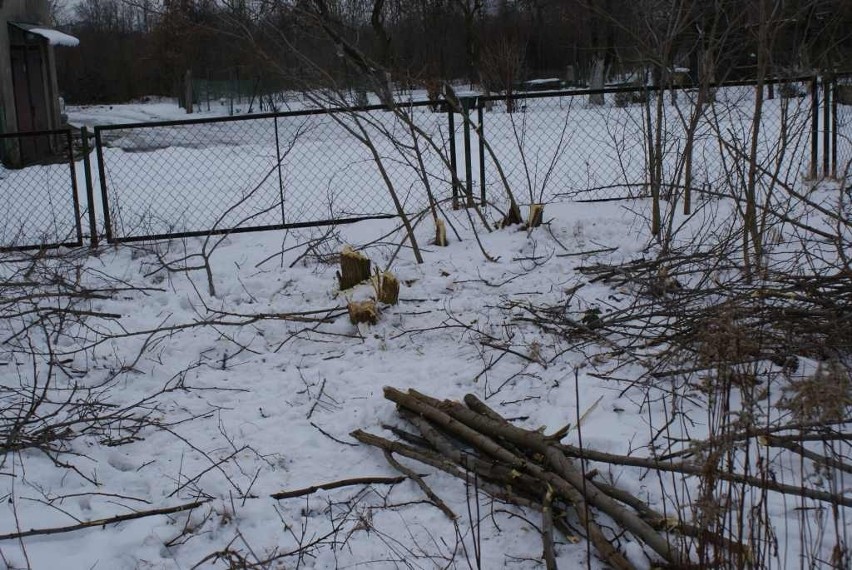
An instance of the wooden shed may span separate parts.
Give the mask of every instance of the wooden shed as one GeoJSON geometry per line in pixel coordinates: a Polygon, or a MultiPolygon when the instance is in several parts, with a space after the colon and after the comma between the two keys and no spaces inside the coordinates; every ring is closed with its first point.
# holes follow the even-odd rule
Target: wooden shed
{"type": "MultiPolygon", "coordinates": [[[[0,133],[28,132],[59,129],[62,123],[55,66],[54,46],[76,46],[79,42],[74,38],[50,27],[48,2],[44,0],[0,0],[0,133]]],[[[14,145],[5,144],[3,162],[24,163],[33,162],[50,152],[50,138],[31,137],[14,145]]]]}

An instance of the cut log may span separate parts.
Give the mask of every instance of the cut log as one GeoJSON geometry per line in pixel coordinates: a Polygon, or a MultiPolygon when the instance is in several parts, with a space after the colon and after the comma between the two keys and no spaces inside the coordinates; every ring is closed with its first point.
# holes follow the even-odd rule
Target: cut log
{"type": "MultiPolygon", "coordinates": [[[[589,533],[589,538],[603,559],[615,568],[634,568],[623,555],[612,545],[594,519],[579,488],[589,491],[590,503],[617,520],[667,560],[671,562],[680,558],[671,551],[665,539],[656,532],[636,515],[616,505],[615,501],[594,488],[593,484],[584,482],[580,473],[575,472],[580,479],[572,484],[556,474],[548,471],[528,459],[516,456],[484,433],[505,434],[517,430],[528,436],[519,438],[506,438],[516,445],[531,446],[537,451],[535,434],[507,424],[512,429],[506,430],[495,421],[479,415],[465,407],[452,402],[441,402],[441,410],[418,398],[416,392],[403,393],[390,387],[385,387],[385,397],[421,416],[491,457],[513,469],[530,475],[552,486],[557,494],[571,503],[578,517],[589,533]],[[459,408],[463,408],[485,423],[478,427],[488,426],[484,431],[473,428],[454,416],[460,412],[459,408]],[[498,428],[496,432],[491,431],[491,427],[498,428]]],[[[559,467],[568,473],[564,461],[559,467]]],[[[472,424],[478,424],[478,420],[471,420],[472,424]]],[[[575,473],[570,473],[573,480],[575,473]]]]}
{"type": "MultiPolygon", "coordinates": [[[[586,472],[584,465],[574,464],[573,457],[607,464],[642,467],[660,472],[673,471],[685,476],[702,476],[702,466],[656,459],[619,456],[562,444],[563,429],[548,437],[542,430],[528,430],[514,425],[473,395],[466,395],[464,403],[436,399],[412,390],[405,392],[386,387],[384,396],[397,404],[400,416],[419,431],[419,436],[398,428],[389,429],[408,443],[394,442],[358,430],[352,434],[359,442],[430,465],[467,482],[475,476],[478,487],[496,499],[540,511],[542,515],[543,557],[548,568],[556,568],[556,554],[551,532],[557,528],[570,541],[576,541],[576,529],[583,529],[589,542],[605,565],[621,570],[635,568],[617,546],[618,537],[625,531],[644,544],[652,565],[680,568],[695,567],[689,553],[697,548],[710,548],[736,566],[753,556],[753,546],[724,531],[716,532],[686,518],[668,518],[635,495],[595,478],[596,471],[586,472]],[[573,529],[564,522],[570,514],[580,521],[573,529]],[[612,520],[604,528],[597,520],[602,513],[612,520]]],[[[813,489],[799,489],[744,474],[715,472],[712,478],[744,484],[769,491],[792,494],[845,506],[850,499],[842,494],[833,494],[813,489]]],[[[434,492],[423,485],[424,493],[445,512],[453,512],[434,497],[434,492]]]]}

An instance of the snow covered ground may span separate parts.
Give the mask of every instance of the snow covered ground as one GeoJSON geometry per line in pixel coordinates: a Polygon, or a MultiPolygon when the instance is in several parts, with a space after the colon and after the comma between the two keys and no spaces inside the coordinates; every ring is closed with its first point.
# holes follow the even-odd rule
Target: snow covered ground
{"type": "MultiPolygon", "coordinates": [[[[483,568],[541,568],[540,514],[494,502],[455,479],[416,464],[432,488],[462,516],[454,525],[409,480],[394,486],[354,486],[276,501],[273,493],[351,477],[397,475],[377,450],[356,445],[348,433],[358,428],[384,434],[382,424],[400,424],[393,405],[381,396],[385,385],[456,399],[472,392],[524,427],[551,432],[582,417],[583,446],[613,453],[646,455],[657,430],[668,422],[670,383],[649,388],[631,384],[642,371],[634,365],[613,367],[593,353],[565,350],[570,341],[518,321],[514,304],[564,305],[578,319],[592,310],[611,311],[631,301],[634,291],[590,280],[578,271],[581,266],[649,257],[649,202],[640,198],[622,203],[585,204],[560,201],[571,176],[593,180],[588,160],[602,157],[596,145],[578,144],[556,156],[557,181],[537,195],[554,154],[530,143],[524,156],[506,154],[507,173],[523,203],[545,196],[547,226],[527,232],[512,228],[489,232],[462,211],[449,213],[449,248],[429,246],[434,231],[428,219],[416,228],[426,262],[418,265],[392,220],[367,221],[347,226],[246,234],[105,247],[40,261],[34,275],[62,275],[84,298],[85,327],[50,318],[55,334],[29,328],[25,313],[0,321],[0,397],[51,378],[53,405],[87,395],[107,404],[91,414],[139,403],[156,421],[137,433],[121,422],[106,430],[68,434],[67,447],[53,457],[33,448],[6,453],[0,461],[0,534],[54,527],[202,501],[192,510],[61,533],[0,541],[0,568],[227,568],[227,555],[258,562],[279,556],[281,568],[473,568],[475,544],[480,543],[483,568]],[[342,312],[348,298],[365,299],[373,293],[367,283],[343,294],[336,289],[336,255],[345,242],[363,249],[379,267],[390,266],[403,284],[400,305],[384,308],[377,326],[353,326],[342,312]],[[289,321],[286,314],[309,311],[332,316],[324,323],[289,321]],[[50,352],[30,359],[26,337],[50,352]],[[510,348],[515,354],[485,346],[485,337],[510,348]]],[[[275,164],[267,127],[229,132],[247,144],[219,140],[196,147],[185,144],[128,152],[119,148],[139,143],[129,139],[106,151],[134,167],[110,173],[131,196],[154,189],[165,190],[129,213],[137,217],[158,207],[172,219],[149,215],[144,226],[184,224],[191,205],[217,205],[211,196],[266,175],[275,164]],[[171,186],[185,174],[197,182],[186,202],[171,186]]],[[[821,512],[819,503],[770,494],[764,509],[778,537],[772,568],[797,568],[804,550],[827,560],[834,544],[832,532],[803,536],[796,522],[803,512],[821,512]]],[[[327,149],[342,146],[341,139],[323,135],[324,147],[310,145],[310,129],[299,161],[317,161],[340,187],[331,192],[328,179],[313,181],[311,204],[327,207],[329,194],[343,198],[347,184],[373,188],[386,208],[388,198],[374,173],[351,166],[366,164],[363,150],[348,142],[349,161],[331,165],[327,149]]],[[[531,108],[520,118],[494,112],[486,132],[503,133],[497,152],[512,153],[514,136],[578,137],[552,110],[531,108]]],[[[625,467],[611,472],[618,484],[659,508],[674,495],[695,491],[695,478],[648,476],[642,469],[625,467]]],[[[688,220],[674,213],[673,227],[684,223],[683,241],[700,232],[722,232],[738,218],[729,202],[695,198],[697,213],[688,220]]],[[[619,140],[634,143],[641,128],[625,109],[582,110],[596,142],[619,140]],[[607,127],[623,129],[613,140],[607,127]]],[[[151,120],[167,118],[173,110],[145,104],[135,109],[71,110],[72,121],[151,120]]],[[[708,395],[690,392],[682,405],[696,424],[670,426],[673,436],[706,437],[708,395]]],[[[560,568],[585,567],[588,545],[557,539],[560,568]]],[[[780,454],[772,460],[780,481],[801,485],[799,460],[780,454]]],[[[0,280],[6,286],[26,261],[3,258],[0,280]]],[[[799,153],[777,165],[786,176],[801,178],[799,153]]],[[[652,565],[634,541],[623,545],[639,568],[652,565]]],[[[849,508],[835,508],[841,536],[848,533],[849,508]]],[[[616,177],[638,172],[638,162],[620,164],[616,177]]],[[[760,421],[773,422],[782,413],[768,404],[760,421]]],[[[802,359],[801,376],[813,372],[814,363],[802,359]]],[[[809,481],[822,473],[807,463],[809,481]]],[[[572,430],[565,441],[577,444],[578,431],[572,430]]],[[[601,163],[610,167],[618,158],[606,155],[601,163]]],[[[499,216],[491,206],[485,212],[492,222],[499,216]]]]}
{"type": "MultiPolygon", "coordinates": [[[[2,470],[4,505],[0,533],[167,506],[208,495],[215,500],[190,515],[158,517],[64,535],[0,544],[9,567],[53,568],[60,564],[70,568],[187,568],[236,539],[235,547],[262,554],[295,547],[302,532],[308,539],[329,529],[329,503],[363,495],[356,514],[371,518],[371,528],[353,529],[343,550],[320,552],[308,567],[399,567],[407,557],[414,567],[432,567],[443,556],[458,556],[454,528],[437,509],[415,503],[421,499],[413,484],[367,491],[346,489],[278,503],[267,496],[274,492],[352,476],[393,474],[379,453],[351,445],[348,431],[394,421],[393,408],[381,396],[382,385],[412,387],[441,396],[458,397],[471,390],[512,415],[530,415],[529,424],[561,425],[575,418],[570,358],[548,369],[521,361],[501,363],[480,377],[486,356],[460,324],[498,330],[505,317],[494,307],[507,298],[558,301],[577,279],[570,269],[584,258],[557,259],[528,274],[529,257],[554,253],[552,239],[513,231],[483,235],[485,247],[501,256],[499,263],[485,263],[469,239],[445,249],[427,247],[428,263],[419,266],[404,252],[394,267],[404,284],[400,306],[386,309],[378,326],[358,331],[344,315],[318,333],[304,332],[285,343],[299,327],[273,320],[219,332],[213,326],[164,336],[121,380],[113,395],[117,403],[143,399],[183,370],[184,389],[162,396],[167,421],[177,423],[166,431],[151,430],[139,441],[112,448],[86,438],[74,442],[72,463],[94,483],[54,465],[37,451],[8,458],[2,470]],[[404,544],[425,558],[413,560],[401,550],[404,544]],[[69,496],[46,504],[38,500],[48,496],[69,496]],[[501,388],[501,384],[519,371],[522,375],[501,388]],[[189,537],[170,544],[191,526],[189,537]],[[387,502],[403,505],[396,508],[377,508],[387,502]]],[[[278,313],[340,307],[346,301],[336,290],[333,265],[313,262],[287,267],[302,251],[296,249],[257,267],[257,263],[306,235],[273,232],[229,237],[214,253],[215,298],[195,290],[206,288],[201,273],[145,275],[158,266],[154,254],[128,246],[106,250],[84,262],[91,277],[109,275],[133,285],[159,289],[94,303],[93,310],[121,314],[120,325],[128,330],[143,330],[198,320],[201,301],[223,311],[278,313]]],[[[632,251],[638,242],[629,230],[631,217],[618,209],[560,208],[556,233],[574,252],[614,243],[632,251]]],[[[613,411],[628,406],[611,385],[583,376],[584,410],[603,395],[589,428],[594,444],[626,452],[629,437],[642,429],[642,415],[613,411]]],[[[540,545],[522,519],[496,514],[500,530],[487,522],[483,540],[484,567],[534,567],[540,545]]],[[[74,381],[93,384],[133,354],[144,339],[128,337],[95,350],[92,374],[74,381]]],[[[342,240],[360,245],[382,235],[393,223],[384,220],[341,228],[342,240]]],[[[464,504],[464,487],[436,473],[429,481],[455,504],[464,504]]],[[[26,362],[4,360],[4,377],[8,382],[26,362]]],[[[580,560],[586,548],[565,545],[564,560],[580,560]]],[[[369,249],[381,265],[394,249],[389,245],[369,249]]],[[[366,297],[371,289],[364,285],[353,296],[366,297]]],[[[202,242],[192,239],[185,245],[193,250],[202,242]]]]}
{"type": "MultiPolygon", "coordinates": [[[[366,284],[345,295],[337,292],[334,254],[344,242],[360,246],[383,268],[398,249],[385,235],[396,223],[388,219],[341,227],[320,248],[306,249],[325,229],[228,236],[210,255],[213,295],[203,269],[171,273],[162,266],[202,250],[204,238],[138,246],[109,247],[81,258],[80,285],[95,290],[122,284],[122,292],[89,301],[92,314],[117,316],[90,320],[91,329],[53,338],[54,359],[63,363],[53,379],[58,388],[106,386],[95,391],[113,407],[144,400],[161,425],[146,428],[121,446],[107,443],[124,435],[118,425],[111,433],[71,438],[60,467],[35,448],[7,454],[0,465],[0,534],[58,526],[202,500],[204,504],[192,510],[53,535],[0,541],[0,560],[9,568],[171,568],[228,567],[211,555],[229,549],[253,561],[282,555],[339,530],[303,557],[282,557],[281,567],[334,568],[466,568],[473,563],[473,526],[481,533],[482,568],[540,568],[539,515],[497,503],[445,475],[424,468],[433,489],[462,515],[457,527],[424,499],[412,481],[392,486],[354,486],[276,502],[269,494],[351,477],[395,475],[377,450],[354,445],[349,432],[360,427],[381,434],[383,424],[399,424],[393,406],[381,396],[385,385],[456,399],[472,392],[521,425],[551,432],[585,414],[582,445],[602,451],[643,454],[655,430],[665,423],[666,404],[654,400],[669,389],[663,381],[657,391],[629,385],[639,370],[627,366],[606,377],[589,354],[563,351],[563,341],[517,322],[508,302],[565,303],[568,291],[587,281],[576,269],[594,261],[640,258],[647,243],[647,204],[565,204],[548,206],[549,229],[481,231],[482,246],[497,260],[485,260],[462,214],[452,218],[463,239],[443,249],[428,245],[431,227],[417,231],[427,262],[419,266],[405,247],[391,266],[403,284],[400,305],[384,308],[377,326],[352,325],[344,314],[323,325],[288,322],[273,315],[307,311],[337,311],[350,298],[367,298],[373,290],[366,284]],[[507,344],[519,357],[486,348],[483,334],[507,344]],[[115,336],[83,353],[74,350],[109,333],[115,336]],[[481,514],[482,520],[471,525],[466,506],[481,514]],[[218,322],[202,326],[182,326],[213,318],[218,322]],[[251,315],[268,315],[237,327],[251,315]]],[[[766,506],[775,523],[779,551],[772,567],[795,567],[802,548],[796,526],[783,523],[812,502],[775,498],[766,506]]],[[[694,486],[682,477],[645,479],[641,469],[621,468],[615,475],[620,485],[658,506],[663,493],[694,486]]],[[[605,311],[629,301],[629,292],[587,282],[565,309],[578,316],[594,306],[605,311]]],[[[7,343],[0,352],[0,378],[7,387],[25,381],[34,364],[7,343]]],[[[585,566],[586,544],[557,540],[558,561],[564,569],[585,566]]],[[[796,463],[778,459],[779,478],[793,483],[796,463]]],[[[639,567],[649,566],[644,554],[627,542],[627,552],[639,567]]],[[[693,393],[696,424],[688,431],[701,434],[701,399],[693,393]]],[[[823,535],[811,547],[828,552],[833,538],[823,535]]],[[[11,321],[3,323],[4,338],[19,326],[11,321]]],[[[0,265],[7,274],[15,264],[0,265]]],[[[566,440],[576,444],[576,430],[566,440]]]]}
{"type": "Polygon", "coordinates": [[[67,111],[69,124],[75,127],[87,126],[91,128],[98,125],[178,120],[193,118],[213,117],[226,115],[227,111],[220,110],[200,111],[193,115],[188,115],[185,110],[179,107],[174,99],[153,97],[138,102],[121,104],[101,105],[67,106],[67,111]]]}

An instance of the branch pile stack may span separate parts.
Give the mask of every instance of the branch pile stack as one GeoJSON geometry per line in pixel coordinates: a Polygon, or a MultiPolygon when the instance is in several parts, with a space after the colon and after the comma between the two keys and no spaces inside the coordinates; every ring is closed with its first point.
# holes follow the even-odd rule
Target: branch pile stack
{"type": "MultiPolygon", "coordinates": [[[[541,430],[532,431],[515,426],[471,393],[462,402],[438,400],[413,390],[403,392],[387,386],[383,395],[396,404],[400,415],[417,430],[417,434],[392,426],[383,426],[400,438],[394,441],[358,429],[351,434],[359,442],[381,449],[390,465],[417,483],[432,503],[454,520],[457,516],[414,471],[402,465],[394,456],[404,457],[436,468],[467,482],[474,481],[479,488],[497,500],[540,511],[542,516],[543,557],[549,570],[555,566],[553,530],[559,530],[571,542],[579,534],[585,535],[601,560],[612,568],[626,569],[635,567],[621,552],[620,541],[628,537],[641,542],[657,561],[656,567],[687,568],[695,565],[691,554],[698,545],[715,550],[715,559],[735,567],[749,559],[751,546],[679,516],[676,520],[663,515],[638,497],[602,480],[595,469],[588,469],[588,462],[679,474],[684,477],[710,478],[742,486],[844,506],[852,506],[852,497],[807,487],[780,483],[771,478],[727,471],[710,470],[707,462],[617,455],[560,443],[570,429],[569,425],[548,436],[541,430]]],[[[773,447],[783,447],[801,436],[802,426],[789,425],[731,433],[725,442],[694,442],[693,450],[698,451],[707,446],[715,448],[758,438],[773,447]],[[800,432],[792,437],[785,434],[790,430],[800,432]]]]}
{"type": "MultiPolygon", "coordinates": [[[[605,282],[615,288],[632,287],[639,293],[630,305],[612,309],[596,323],[597,336],[607,336],[625,348],[668,345],[696,353],[707,340],[706,331],[717,329],[722,321],[731,321],[740,335],[761,343],[740,356],[749,361],[757,357],[773,361],[797,355],[822,361],[847,357],[852,343],[852,322],[849,317],[852,306],[852,281],[848,272],[827,272],[802,275],[778,271],[768,272],[759,283],[735,277],[723,282],[716,281],[714,259],[706,254],[682,255],[661,260],[642,260],[615,265],[599,264],[582,267],[578,270],[589,278],[590,283],[605,282]]],[[[564,310],[561,306],[549,311],[542,307],[533,308],[529,321],[553,330],[578,328],[562,317],[564,310]]],[[[563,330],[573,334],[585,331],[563,330]]]]}
{"type": "Polygon", "coordinates": [[[643,543],[668,565],[682,568],[688,559],[665,534],[671,525],[641,500],[611,486],[592,481],[559,442],[567,428],[550,436],[516,427],[473,395],[466,395],[464,402],[440,401],[412,390],[405,393],[387,386],[384,396],[397,404],[400,414],[419,430],[419,436],[397,428],[390,428],[403,441],[393,441],[359,430],[351,435],[362,443],[382,449],[391,464],[413,478],[433,502],[454,519],[453,512],[412,471],[398,463],[393,454],[421,462],[468,481],[475,477],[479,487],[497,499],[542,510],[544,557],[549,568],[554,566],[552,529],[560,529],[569,539],[576,535],[568,521],[576,520],[601,559],[613,568],[628,569],[634,567],[597,520],[602,513],[643,543]]]}

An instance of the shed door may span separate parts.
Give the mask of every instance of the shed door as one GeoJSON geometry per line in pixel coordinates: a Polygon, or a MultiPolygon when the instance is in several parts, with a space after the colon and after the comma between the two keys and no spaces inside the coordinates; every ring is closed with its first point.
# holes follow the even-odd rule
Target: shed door
{"type": "MultiPolygon", "coordinates": [[[[44,65],[42,51],[38,46],[11,46],[11,56],[13,85],[15,96],[15,106],[17,117],[17,128],[19,132],[28,132],[49,129],[47,101],[45,90],[44,71],[44,65]]],[[[38,159],[50,153],[47,137],[34,137],[21,140],[21,158],[23,162],[30,162],[38,159]]]]}

